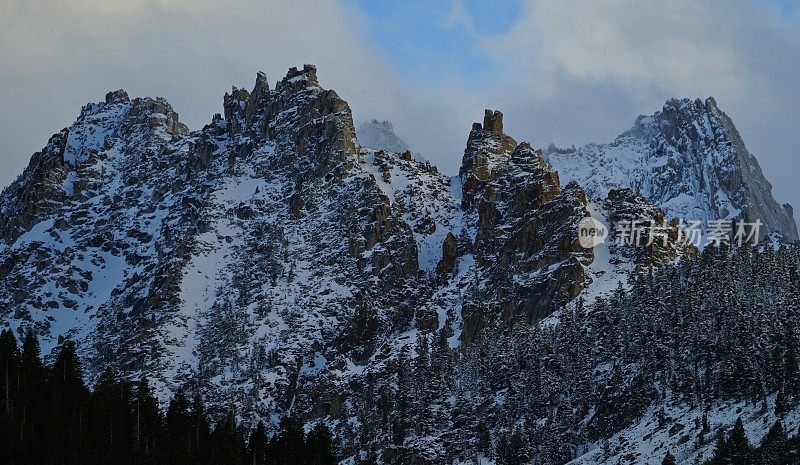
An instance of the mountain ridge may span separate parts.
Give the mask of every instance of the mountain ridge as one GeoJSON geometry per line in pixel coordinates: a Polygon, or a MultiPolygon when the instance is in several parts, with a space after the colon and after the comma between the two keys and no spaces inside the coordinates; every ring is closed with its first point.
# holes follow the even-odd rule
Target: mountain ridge
{"type": "MultiPolygon", "coordinates": [[[[123,91],[109,92],[104,102],[86,105],[75,123],[54,135],[17,180],[0,194],[0,322],[20,335],[30,328],[38,334],[45,352],[51,354],[64,339],[77,340],[90,382],[108,367],[130,379],[148,376],[163,402],[180,386],[204,394],[216,411],[234,404],[245,422],[289,414],[332,423],[346,451],[355,451],[358,436],[349,420],[375,408],[374,402],[394,403],[379,393],[414,381],[404,377],[411,364],[435,364],[442,370],[482,372],[476,366],[457,364],[458,358],[495,338],[514,350],[505,331],[537,331],[559,321],[587,298],[625,291],[631,274],[642,277],[652,267],[692,261],[698,250],[679,241],[679,227],[673,223],[663,239],[643,247],[608,244],[582,248],[577,227],[587,216],[601,217],[611,224],[634,219],[661,225],[666,217],[660,204],[623,185],[603,193],[589,182],[587,191],[548,163],[548,154],[504,133],[502,112],[490,109],[471,127],[458,176],[444,176],[432,165],[401,153],[361,146],[348,103],[320,85],[313,64],[291,69],[272,89],[263,73],[258,73],[252,90],[234,88],[223,96],[223,112],[202,128],[190,132],[165,99],[131,98],[123,91]]],[[[457,441],[436,426],[450,424],[451,401],[433,395],[427,401],[439,409],[418,426],[422,432],[407,445],[419,457],[436,456],[437,443],[454,449],[457,441]]],[[[375,435],[408,429],[387,419],[375,435]]],[[[385,444],[385,457],[403,457],[397,446],[385,444]]],[[[504,408],[498,401],[486,407],[496,419],[504,408]]],[[[627,414],[612,421],[616,429],[633,417],[627,414]]],[[[431,381],[447,387],[457,376],[431,381]]],[[[423,399],[426,388],[417,386],[412,390],[423,399]]]]}
{"type": "Polygon", "coordinates": [[[772,196],[772,185],[766,180],[755,157],[749,152],[730,118],[719,109],[715,100],[711,96],[705,100],[671,99],[654,115],[637,117],[634,126],[607,144],[591,144],[575,149],[560,149],[552,145],[548,149],[548,160],[566,179],[579,181],[592,196],[603,197],[612,187],[630,187],[663,208],[670,218],[677,217],[687,222],[697,220],[705,222],[722,219],[737,219],[750,223],[762,221],[762,236],[774,231],[780,232],[789,240],[798,240],[797,228],[790,204],[779,205],[772,196]]]}

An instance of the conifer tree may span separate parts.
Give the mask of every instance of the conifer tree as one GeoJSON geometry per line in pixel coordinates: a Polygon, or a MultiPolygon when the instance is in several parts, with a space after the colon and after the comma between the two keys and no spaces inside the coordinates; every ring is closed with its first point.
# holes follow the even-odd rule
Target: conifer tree
{"type": "Polygon", "coordinates": [[[135,417],[135,426],[134,424],[137,463],[154,463],[160,452],[158,448],[160,445],[162,426],[161,414],[158,407],[158,403],[146,377],[142,377],[137,385],[133,408],[135,417]]]}
{"type": "Polygon", "coordinates": [[[752,450],[745,433],[741,417],[739,417],[736,422],[726,443],[730,465],[747,465],[751,463],[752,459],[752,450]]]}
{"type": "Polygon", "coordinates": [[[268,459],[267,454],[268,440],[265,427],[263,422],[259,421],[257,425],[251,433],[248,442],[248,450],[250,459],[249,464],[252,465],[259,465],[266,464],[268,459]]]}
{"type": "Polygon", "coordinates": [[[191,418],[189,410],[189,402],[182,388],[178,389],[171,400],[167,409],[165,416],[165,422],[168,438],[168,463],[171,465],[186,465],[190,463],[192,430],[191,425],[191,418]]]}
{"type": "Polygon", "coordinates": [[[790,463],[789,456],[790,454],[789,441],[780,421],[776,421],[765,436],[757,454],[759,465],[781,465],[790,463]]]}
{"type": "Polygon", "coordinates": [[[270,448],[269,455],[275,458],[277,465],[289,465],[302,463],[306,457],[305,450],[305,438],[303,430],[300,424],[293,420],[287,417],[283,417],[279,423],[279,431],[270,442],[270,448]]]}
{"type": "Polygon", "coordinates": [[[328,427],[323,422],[318,422],[308,435],[307,439],[308,463],[311,465],[334,465],[338,463],[334,456],[332,435],[328,427]]]}

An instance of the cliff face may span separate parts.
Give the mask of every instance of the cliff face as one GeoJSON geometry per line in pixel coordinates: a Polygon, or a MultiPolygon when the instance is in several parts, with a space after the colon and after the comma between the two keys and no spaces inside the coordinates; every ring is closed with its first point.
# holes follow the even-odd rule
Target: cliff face
{"type": "Polygon", "coordinates": [[[747,222],[762,221],[762,234],[778,232],[791,241],[797,239],[798,235],[791,206],[778,204],[772,196],[772,186],[765,178],[755,157],[749,152],[730,118],[718,108],[712,97],[704,102],[700,100],[669,100],[659,112],[651,116],[640,116],[633,127],[608,144],[591,144],[576,150],[551,147],[548,151],[548,161],[561,173],[563,181],[577,180],[591,197],[604,197],[612,188],[623,187],[631,188],[662,208],[669,219],[675,217],[686,220],[742,219],[747,222]]]}
{"type": "Polygon", "coordinates": [[[319,87],[313,66],[293,70],[271,91],[260,74],[252,93],[236,89],[224,99],[226,118],[218,117],[200,131],[187,132],[165,100],[129,99],[120,92],[85,108],[74,125],[53,137],[20,179],[3,193],[2,295],[2,321],[20,330],[32,326],[39,334],[47,352],[64,336],[79,340],[90,377],[109,365],[125,374],[147,373],[156,379],[163,393],[194,376],[225,391],[216,377],[245,358],[274,350],[281,354],[260,372],[272,381],[258,386],[267,405],[282,406],[300,360],[314,360],[314,353],[337,344],[362,305],[375,305],[385,324],[392,325],[405,288],[418,278],[417,248],[409,226],[363,165],[363,155],[357,147],[349,107],[334,92],[319,87]]]}
{"type": "Polygon", "coordinates": [[[460,172],[462,187],[462,205],[467,223],[474,228],[473,252],[478,267],[484,269],[491,293],[491,305],[498,305],[506,319],[520,318],[530,321],[541,319],[576,296],[585,286],[584,266],[592,261],[592,250],[582,248],[577,239],[577,223],[588,215],[586,197],[581,188],[573,183],[561,189],[558,175],[545,163],[541,150],[535,150],[526,141],[519,144],[503,132],[503,116],[501,112],[486,110],[483,124],[475,123],[470,133],[460,172]]]}
{"type": "Polygon", "coordinates": [[[332,91],[320,87],[313,65],[291,70],[273,89],[260,72],[251,91],[235,88],[223,98],[223,112],[201,130],[189,131],[164,99],[131,99],[122,91],[111,92],[103,102],[87,105],[73,125],[53,136],[17,181],[3,192],[0,253],[0,314],[3,324],[21,332],[33,327],[48,354],[64,337],[77,340],[91,380],[108,366],[131,378],[147,373],[164,396],[187,381],[205,386],[219,405],[234,401],[248,417],[284,412],[293,404],[313,415],[339,415],[344,399],[322,385],[342,386],[358,380],[365,369],[379,373],[402,351],[404,334],[440,329],[447,321],[454,327],[453,344],[475,335],[483,325],[499,320],[540,320],[568,302],[584,288],[584,269],[592,254],[576,244],[576,222],[587,215],[583,191],[575,184],[561,190],[557,175],[544,164],[542,153],[503,134],[501,112],[489,112],[470,134],[460,178],[441,175],[435,167],[403,153],[363,148],[356,138],[349,106],[332,91]]]}
{"type": "MultiPolygon", "coordinates": [[[[671,101],[655,116],[644,118],[610,145],[543,152],[504,133],[502,112],[489,110],[471,127],[458,176],[449,177],[390,139],[358,140],[348,103],[318,83],[315,67],[293,68],[272,88],[260,72],[251,91],[234,87],[223,99],[223,111],[202,129],[189,131],[165,99],[131,98],[123,91],[110,92],[102,102],[86,105],[73,125],[55,134],[20,177],[0,194],[0,326],[37,333],[47,355],[65,338],[76,340],[90,382],[108,367],[128,378],[150,377],[163,401],[180,385],[205,395],[213,412],[234,405],[245,421],[275,420],[286,413],[331,424],[344,451],[356,451],[368,434],[386,462],[442,463],[465,449],[458,433],[475,435],[480,417],[503,429],[528,404],[532,414],[569,412],[551,407],[561,393],[548,381],[568,373],[553,357],[536,369],[516,344],[531,336],[540,347],[539,331],[583,304],[575,298],[608,294],[631,274],[693,256],[697,250],[683,241],[677,223],[668,223],[662,236],[641,246],[607,243],[584,249],[578,239],[578,225],[591,215],[613,229],[626,221],[662,225],[669,217],[761,219],[770,230],[797,235],[790,212],[777,207],[755,159],[746,150],[730,120],[712,102],[671,101]],[[481,372],[496,345],[516,353],[497,375],[481,372]],[[406,443],[392,439],[410,430],[402,418],[421,418],[406,443]],[[509,388],[512,379],[521,387],[541,383],[535,403],[525,389],[509,388]],[[503,406],[505,396],[526,398],[514,407],[503,406]],[[490,388],[498,398],[467,397],[490,388]],[[424,385],[408,373],[427,373],[424,385]],[[377,409],[385,412],[381,418],[364,417],[377,409]],[[506,330],[526,337],[508,340],[506,330]],[[476,403],[470,415],[461,407],[476,403]]],[[[610,393],[584,403],[609,401],[610,393]]],[[[626,413],[615,427],[634,418],[626,413]]]]}

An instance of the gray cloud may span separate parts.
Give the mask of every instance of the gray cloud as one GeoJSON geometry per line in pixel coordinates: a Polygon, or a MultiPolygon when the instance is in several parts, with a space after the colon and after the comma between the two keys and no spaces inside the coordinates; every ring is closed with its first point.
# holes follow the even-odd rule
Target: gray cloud
{"type": "Polygon", "coordinates": [[[743,2],[561,2],[535,1],[528,3],[512,28],[501,36],[482,36],[463,8],[453,8],[439,23],[467,29],[487,58],[491,78],[479,88],[454,80],[412,85],[400,80],[393,64],[370,42],[368,23],[354,4],[331,1],[260,1],[216,2],[181,0],[77,0],[67,4],[56,0],[5,0],[0,6],[0,185],[9,184],[52,133],[72,122],[83,104],[101,99],[106,91],[122,87],[134,96],[155,95],[167,97],[191,128],[200,127],[221,109],[222,94],[233,84],[250,87],[257,70],[264,70],[274,82],[290,67],[309,62],[317,64],[322,85],[335,89],[350,102],[356,119],[391,118],[399,134],[447,173],[457,171],[470,123],[481,119],[483,107],[503,109],[508,131],[518,139],[531,139],[540,147],[552,141],[564,145],[607,141],[631,125],[636,115],[656,111],[668,97],[705,97],[712,94],[733,119],[776,187],[777,198],[800,205],[800,184],[791,179],[798,166],[794,156],[794,134],[800,122],[799,93],[796,82],[800,82],[800,28],[743,2]]]}
{"type": "Polygon", "coordinates": [[[124,88],[133,96],[157,95],[166,97],[191,127],[196,128],[209,121],[212,114],[221,110],[222,95],[232,84],[251,87],[257,70],[264,70],[273,82],[283,76],[288,68],[308,62],[318,64],[323,84],[340,92],[356,108],[390,108],[402,98],[392,90],[401,88],[393,80],[389,65],[359,32],[367,29],[352,5],[326,1],[240,1],[233,5],[223,2],[167,1],[150,0],[128,1],[79,0],[74,2],[10,0],[0,3],[0,179],[0,186],[9,183],[24,167],[31,153],[42,147],[50,135],[73,121],[84,103],[101,100],[107,90],[124,88]]]}
{"type": "Polygon", "coordinates": [[[800,58],[800,30],[797,19],[783,20],[746,2],[707,1],[639,2],[624,0],[602,2],[578,0],[569,2],[531,1],[514,26],[505,35],[484,38],[484,47],[503,70],[500,75],[515,76],[507,88],[498,93],[498,104],[506,108],[508,124],[512,131],[531,136],[541,144],[552,140],[562,144],[610,141],[617,134],[631,125],[637,114],[655,112],[670,97],[704,98],[713,95],[721,108],[732,117],[751,151],[756,154],[768,179],[772,180],[778,200],[800,205],[800,185],[793,179],[799,165],[795,155],[795,132],[800,123],[800,58]]]}

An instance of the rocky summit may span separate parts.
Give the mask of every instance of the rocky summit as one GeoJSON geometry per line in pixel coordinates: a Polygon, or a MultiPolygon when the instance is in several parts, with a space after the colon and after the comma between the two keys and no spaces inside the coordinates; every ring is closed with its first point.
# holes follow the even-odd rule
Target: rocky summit
{"type": "MultiPolygon", "coordinates": [[[[90,384],[108,368],[128,379],[148,378],[163,403],[180,387],[201,394],[215,413],[234,405],[242,422],[275,424],[283,414],[329,424],[344,463],[355,463],[370,449],[385,463],[460,463],[496,455],[497,444],[516,435],[516,426],[576,432],[569,452],[539,447],[540,463],[563,463],[574,458],[606,463],[589,454],[633,428],[649,431],[641,415],[652,415],[667,395],[655,387],[635,405],[611,412],[637,384],[656,382],[636,371],[631,361],[608,362],[606,352],[554,356],[552,349],[563,346],[553,325],[584,341],[594,336],[573,325],[589,301],[615,294],[619,305],[632,283],[662,269],[691,266],[700,250],[680,240],[680,225],[669,218],[762,220],[765,230],[798,239],[791,207],[777,205],[769,184],[732,123],[713,101],[670,100],[656,115],[638,118],[634,127],[609,144],[564,150],[552,146],[545,152],[504,133],[502,112],[490,109],[471,127],[458,174],[450,177],[412,153],[387,122],[374,121],[355,129],[349,104],[319,82],[314,65],[292,68],[273,87],[260,72],[251,91],[235,87],[223,96],[222,111],[201,129],[189,130],[165,99],[131,98],[121,89],[83,108],[74,124],[54,134],[0,198],[0,325],[21,337],[32,329],[50,359],[65,339],[75,341],[90,384]],[[591,216],[613,227],[626,220],[670,225],[663,237],[643,245],[603,243],[589,249],[580,245],[578,225],[591,216]],[[583,357],[597,357],[590,372],[611,384],[593,388],[588,405],[565,404],[555,385],[584,386],[563,374],[592,361],[583,357]],[[552,357],[533,364],[530,342],[552,357]],[[497,368],[494,350],[514,361],[497,368]],[[525,394],[525,385],[541,390],[525,394]]],[[[703,447],[693,445],[687,454],[702,457],[703,447]]],[[[735,402],[739,397],[719,394],[718,402],[735,402]]],[[[606,322],[585,328],[610,328],[606,322]]],[[[626,444],[615,443],[621,457],[626,444]]]]}
{"type": "Polygon", "coordinates": [[[565,181],[577,180],[592,197],[604,197],[612,188],[625,187],[632,189],[663,209],[668,218],[704,221],[723,219],[739,219],[749,223],[760,221],[763,225],[762,236],[775,231],[791,241],[799,238],[791,205],[779,205],[772,196],[772,186],[765,178],[757,160],[747,149],[731,119],[719,108],[712,97],[705,100],[671,99],[655,115],[638,117],[633,127],[608,144],[591,144],[578,149],[561,149],[551,144],[547,151],[548,161],[559,171],[565,181]]]}

